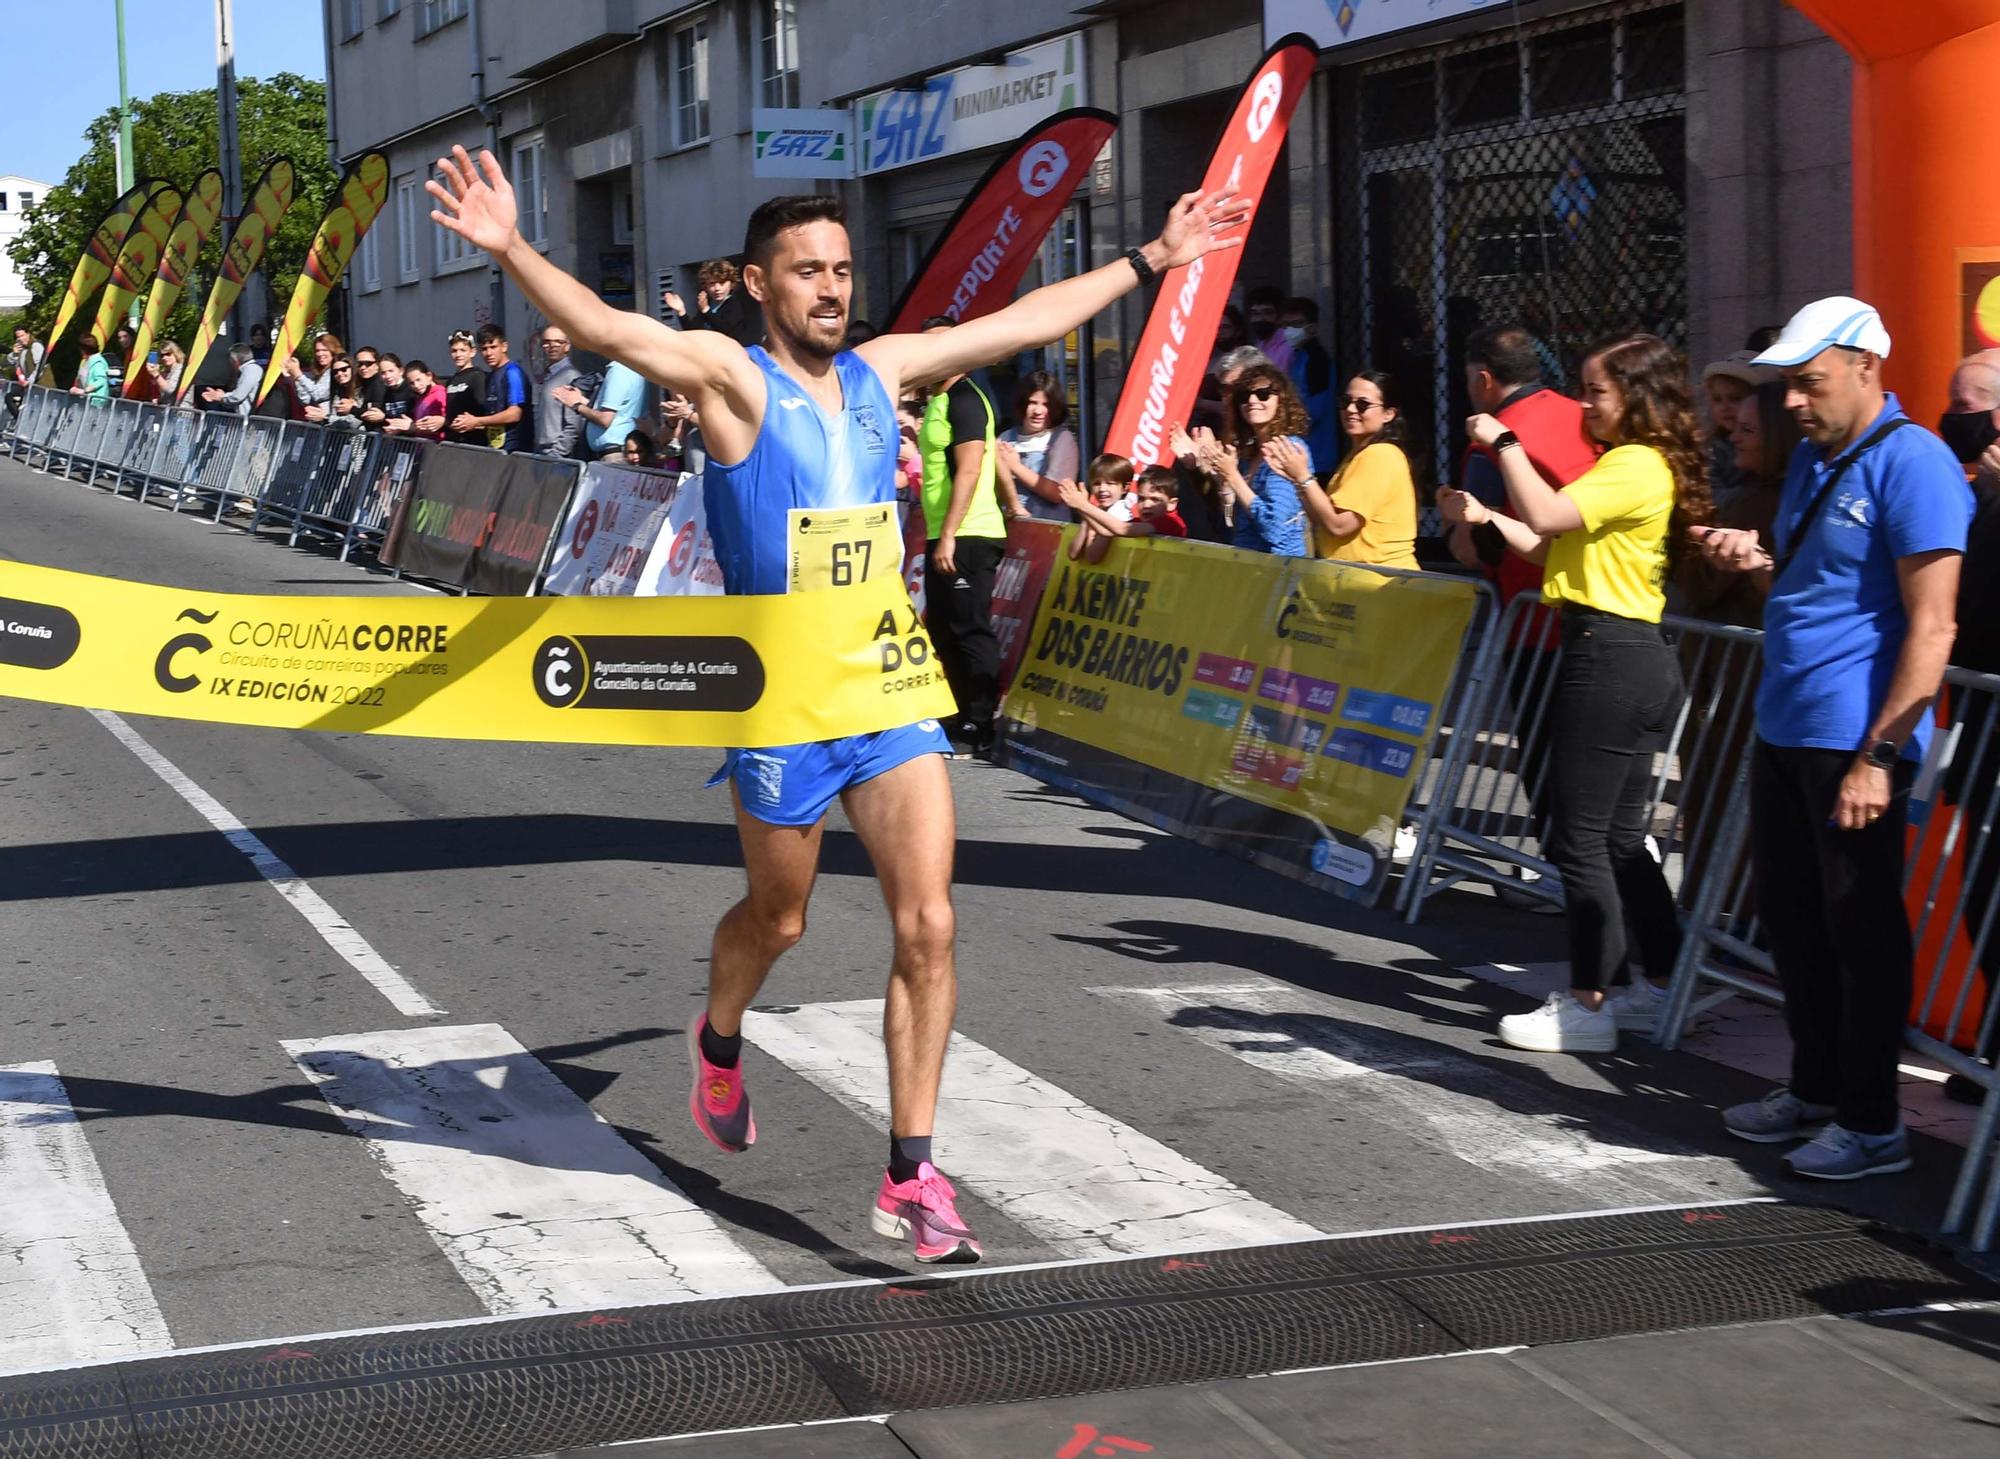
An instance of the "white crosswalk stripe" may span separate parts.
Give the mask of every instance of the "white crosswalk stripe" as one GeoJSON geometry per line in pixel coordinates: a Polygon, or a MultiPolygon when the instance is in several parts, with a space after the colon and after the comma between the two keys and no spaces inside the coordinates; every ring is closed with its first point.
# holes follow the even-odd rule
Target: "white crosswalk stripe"
{"type": "Polygon", "coordinates": [[[169,1348],[173,1341],[132,1241],[120,1219],[54,1063],[39,1062],[0,1067],[0,1372],[134,1355],[169,1348]]]}
{"type": "MultiPolygon", "coordinates": [[[[1312,1226],[1256,1198],[1165,1145],[963,1035],[952,1035],[938,1112],[939,1164],[951,1178],[1065,1256],[1090,1256],[1290,1240],[1317,1234],[1312,1226]]],[[[888,1129],[888,1092],[881,999],[800,1006],[789,1012],[751,1013],[744,1021],[745,1037],[848,1107],[888,1129]]]]}
{"type": "Polygon", "coordinates": [[[496,1024],[402,1030],[283,1042],[340,1118],[367,1143],[370,1153],[480,1300],[495,1314],[661,1302],[699,1294],[776,1287],[773,1276],[514,1039],[496,1024]]]}
{"type": "Polygon", "coordinates": [[[1268,982],[1154,988],[1100,987],[1089,990],[1109,1000],[1145,1009],[1210,1047],[1284,1079],[1334,1087],[1344,1108],[1378,1115],[1384,1123],[1480,1167],[1546,1180],[1608,1205],[1658,1200],[1758,1194],[1764,1187],[1731,1161],[1706,1156],[1571,1108],[1558,1108],[1559,1098],[1444,1046],[1354,1021],[1351,1005],[1336,1006],[1306,990],[1268,982]]]}

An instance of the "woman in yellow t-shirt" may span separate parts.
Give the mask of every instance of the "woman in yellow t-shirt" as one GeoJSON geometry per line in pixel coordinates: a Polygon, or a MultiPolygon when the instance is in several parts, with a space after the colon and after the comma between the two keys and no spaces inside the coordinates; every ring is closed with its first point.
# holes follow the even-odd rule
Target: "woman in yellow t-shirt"
{"type": "Polygon", "coordinates": [[[1298,484],[1302,502],[1313,525],[1313,548],[1318,558],[1416,570],[1417,498],[1408,459],[1402,447],[1403,427],[1392,376],[1382,371],[1362,371],[1349,380],[1340,407],[1340,421],[1347,438],[1346,457],[1323,491],[1308,473],[1298,484]]]}
{"type": "Polygon", "coordinates": [[[1619,1027],[1651,1027],[1682,942],[1674,897],[1646,841],[1654,756],[1664,748],[1683,694],[1677,658],[1660,631],[1664,581],[1689,542],[1689,530],[1711,519],[1705,453],[1692,410],[1685,359],[1660,338],[1639,334],[1600,349],[1582,364],[1585,430],[1609,448],[1592,470],[1559,492],[1544,482],[1511,432],[1489,414],[1471,417],[1467,432],[1497,454],[1514,516],[1492,513],[1463,491],[1440,498],[1448,519],[1470,523],[1493,522],[1513,550],[1545,565],[1544,600],[1561,608],[1562,659],[1545,721],[1550,727],[1547,856],[1563,876],[1571,947],[1571,992],[1552,994],[1542,1009],[1500,1020],[1502,1041],[1529,1050],[1606,1052],[1616,1048],[1619,1027]],[[1647,976],[1612,994],[1608,989],[1631,950],[1647,976]]]}

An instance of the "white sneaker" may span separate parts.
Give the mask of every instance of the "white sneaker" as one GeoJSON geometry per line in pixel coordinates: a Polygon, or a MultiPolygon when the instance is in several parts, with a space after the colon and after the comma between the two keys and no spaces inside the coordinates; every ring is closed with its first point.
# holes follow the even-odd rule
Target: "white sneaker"
{"type": "Polygon", "coordinates": [[[1666,993],[1644,977],[1635,977],[1628,986],[1615,989],[1608,994],[1604,1007],[1612,1016],[1617,1029],[1651,1032],[1666,1009],[1668,1000],[1666,993]]]}
{"type": "Polygon", "coordinates": [[[1414,859],[1418,848],[1418,832],[1414,826],[1405,825],[1397,827],[1394,837],[1392,856],[1393,862],[1397,864],[1406,864],[1414,859]]]}
{"type": "Polygon", "coordinates": [[[1614,1052],[1618,1042],[1618,1026],[1607,1006],[1594,1012],[1586,1009],[1564,990],[1550,994],[1544,1004],[1533,1012],[1502,1017],[1498,1031],[1503,1043],[1516,1048],[1540,1052],[1614,1052]]]}

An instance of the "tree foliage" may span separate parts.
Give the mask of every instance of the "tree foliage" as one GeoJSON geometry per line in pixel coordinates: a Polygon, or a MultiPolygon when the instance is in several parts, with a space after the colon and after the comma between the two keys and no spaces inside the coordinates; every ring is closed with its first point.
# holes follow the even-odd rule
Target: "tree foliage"
{"type": "MultiPolygon", "coordinates": [[[[244,296],[252,318],[271,317],[284,306],[338,177],[327,158],[325,84],[285,71],[265,80],[246,78],[238,81],[238,128],[245,200],[271,158],[285,154],[295,163],[297,183],[293,204],[268,248],[262,269],[270,296],[260,299],[244,296]]],[[[99,219],[117,198],[114,143],[118,133],[117,111],[109,108],[86,127],[83,156],[39,202],[9,251],[34,298],[25,315],[39,336],[53,322],[74,267],[99,219]]],[[[163,92],[133,102],[134,177],[167,180],[186,190],[202,170],[219,165],[216,91],[163,92]]],[[[208,241],[162,336],[189,343],[217,270],[229,225],[224,221],[208,241]]]]}

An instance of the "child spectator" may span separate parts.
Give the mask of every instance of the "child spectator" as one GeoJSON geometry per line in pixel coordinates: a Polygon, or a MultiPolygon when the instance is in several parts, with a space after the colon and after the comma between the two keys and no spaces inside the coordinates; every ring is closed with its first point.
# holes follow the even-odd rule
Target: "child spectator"
{"type": "Polygon", "coordinates": [[[1185,523],[1178,513],[1178,478],[1172,469],[1151,465],[1140,474],[1136,483],[1136,515],[1118,516],[1094,502],[1084,488],[1068,482],[1060,483],[1064,503],[1075,511],[1092,530],[1106,537],[1133,537],[1160,536],[1186,538],[1188,534],[1185,523]]]}
{"type": "MultiPolygon", "coordinates": [[[[1094,458],[1088,467],[1086,479],[1089,499],[1100,511],[1113,520],[1129,522],[1131,513],[1125,499],[1133,482],[1133,467],[1129,459],[1113,453],[1104,453],[1094,458]]],[[[1094,563],[1101,560],[1109,546],[1111,534],[1101,530],[1089,519],[1084,519],[1067,547],[1070,558],[1094,563]]]]}
{"type": "Polygon", "coordinates": [[[415,437],[436,441],[443,439],[446,411],[446,390],[427,363],[414,358],[405,365],[404,378],[418,399],[411,409],[412,424],[409,434],[415,437]]]}

